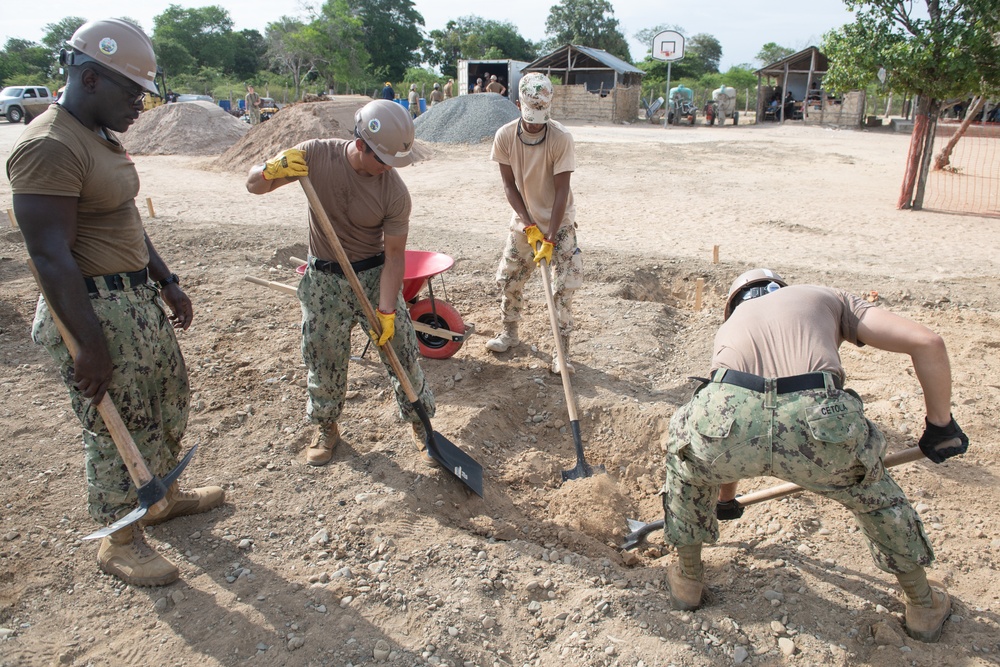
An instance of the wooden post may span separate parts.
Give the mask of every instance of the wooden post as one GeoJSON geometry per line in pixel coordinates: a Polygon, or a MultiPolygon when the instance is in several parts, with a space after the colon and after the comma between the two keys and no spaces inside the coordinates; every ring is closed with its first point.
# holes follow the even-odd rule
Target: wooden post
{"type": "Polygon", "coordinates": [[[719,264],[719,251],[720,245],[713,245],[712,262],[714,264],[719,264]]]}
{"type": "Polygon", "coordinates": [[[17,225],[16,220],[12,209],[7,208],[7,214],[12,228],[17,228],[17,225]]]}
{"type": "Polygon", "coordinates": [[[698,278],[696,281],[695,308],[696,311],[701,311],[702,307],[702,300],[704,285],[704,278],[698,278]]]}
{"type": "Polygon", "coordinates": [[[151,218],[155,218],[155,214],[152,202],[151,197],[147,197],[146,202],[149,214],[151,218]]]}

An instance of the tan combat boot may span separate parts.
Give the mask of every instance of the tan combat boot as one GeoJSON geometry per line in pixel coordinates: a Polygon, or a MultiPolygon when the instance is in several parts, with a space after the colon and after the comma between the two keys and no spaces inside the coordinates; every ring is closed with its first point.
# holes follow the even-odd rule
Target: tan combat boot
{"type": "Polygon", "coordinates": [[[311,443],[306,452],[306,463],[312,466],[323,466],[329,463],[332,458],[334,450],[341,441],[338,426],[336,422],[321,423],[311,443]]]}
{"type": "Polygon", "coordinates": [[[413,440],[420,453],[420,459],[427,467],[438,467],[438,462],[427,452],[425,429],[421,423],[412,423],[413,440]]]}
{"type": "Polygon", "coordinates": [[[906,604],[905,609],[905,630],[909,636],[922,642],[933,643],[939,641],[945,622],[951,614],[951,603],[950,596],[939,583],[927,581],[925,570],[919,566],[914,570],[905,574],[896,575],[903,590],[906,604]]]}
{"type": "MultiPolygon", "coordinates": [[[[571,362],[569,362],[569,335],[560,335],[563,352],[567,359],[566,368],[569,374],[575,374],[575,368],[571,362]]],[[[557,375],[561,374],[561,362],[558,354],[558,350],[553,350],[553,356],[550,369],[552,373],[557,375]]]]}
{"type": "Polygon", "coordinates": [[[704,591],[703,576],[704,570],[701,560],[701,543],[677,548],[679,558],[678,562],[667,567],[667,580],[672,606],[675,610],[688,611],[696,609],[700,606],[704,591]]]}
{"type": "Polygon", "coordinates": [[[153,549],[146,541],[141,527],[137,524],[131,524],[102,539],[98,553],[99,566],[105,572],[119,578],[128,584],[136,586],[160,586],[168,584],[178,579],[179,572],[176,566],[153,549]]]}
{"type": "Polygon", "coordinates": [[[159,524],[177,517],[191,515],[206,512],[219,506],[225,501],[225,491],[219,486],[209,486],[186,490],[181,489],[178,482],[174,482],[167,490],[166,498],[168,503],[166,509],[158,513],[150,511],[143,517],[141,524],[146,526],[159,524]]]}
{"type": "Polygon", "coordinates": [[[519,344],[518,331],[518,322],[505,322],[503,331],[497,336],[487,341],[486,348],[493,352],[502,353],[519,344]]]}

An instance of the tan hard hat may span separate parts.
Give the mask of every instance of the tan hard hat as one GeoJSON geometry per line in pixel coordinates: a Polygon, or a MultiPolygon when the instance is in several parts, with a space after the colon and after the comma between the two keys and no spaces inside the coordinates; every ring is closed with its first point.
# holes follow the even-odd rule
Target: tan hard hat
{"type": "MultiPolygon", "coordinates": [[[[155,82],[157,67],[153,46],[148,36],[133,24],[117,19],[101,19],[86,22],[78,29],[67,42],[74,50],[85,55],[88,59],[123,75],[152,94],[159,94],[155,82]]],[[[78,64],[86,60],[77,58],[73,61],[78,64]]]]}
{"type": "Polygon", "coordinates": [[[355,131],[384,163],[392,167],[405,167],[413,162],[412,148],[414,140],[414,125],[409,113],[400,105],[388,100],[373,100],[357,111],[355,115],[355,131]]]}
{"type": "Polygon", "coordinates": [[[781,276],[771,269],[763,268],[757,268],[745,272],[736,278],[730,287],[724,312],[724,319],[727,320],[734,310],[736,303],[736,298],[743,289],[757,285],[766,284],[771,282],[775,283],[781,287],[786,287],[787,284],[781,276]]]}

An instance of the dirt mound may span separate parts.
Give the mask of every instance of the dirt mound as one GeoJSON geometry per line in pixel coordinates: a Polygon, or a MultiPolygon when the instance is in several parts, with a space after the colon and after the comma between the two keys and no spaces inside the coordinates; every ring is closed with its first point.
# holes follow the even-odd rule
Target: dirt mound
{"type": "Polygon", "coordinates": [[[130,153],[137,155],[189,155],[206,156],[220,153],[234,144],[248,132],[249,126],[210,102],[196,101],[167,104],[143,112],[132,126],[121,137],[123,144],[130,153]]]}
{"type": "Polygon", "coordinates": [[[254,127],[239,141],[230,147],[215,161],[215,166],[230,171],[244,173],[254,164],[261,163],[283,150],[309,139],[322,138],[339,138],[348,139],[353,136],[354,118],[355,111],[372,100],[364,96],[338,96],[333,100],[297,104],[283,108],[269,120],[254,127]]]}

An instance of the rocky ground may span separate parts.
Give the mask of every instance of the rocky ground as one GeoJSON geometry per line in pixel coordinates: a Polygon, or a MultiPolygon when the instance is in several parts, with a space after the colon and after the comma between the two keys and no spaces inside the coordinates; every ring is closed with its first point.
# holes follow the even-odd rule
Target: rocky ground
{"type": "MultiPolygon", "coordinates": [[[[485,498],[420,463],[372,352],[353,364],[342,429],[346,442],[328,467],[309,468],[301,455],[313,432],[306,418],[295,298],[244,281],[246,275],[294,283],[294,261],[305,252],[305,197],[293,186],[260,198],[246,194],[240,173],[218,169],[212,158],[137,156],[147,230],[195,303],[195,323],[180,336],[194,393],[186,446],[200,446],[185,483],[224,485],[228,495],[224,507],[147,530],[152,543],[181,567],[181,581],[160,589],[133,588],[98,572],[95,544],[80,539],[96,528],[86,513],[79,428],[49,360],[27,337],[36,297],[18,230],[0,231],[0,486],[0,665],[479,665],[485,667],[536,665],[996,665],[1000,660],[1000,602],[996,417],[1000,388],[996,219],[894,210],[908,137],[796,127],[683,128],[578,126],[574,185],[587,282],[577,297],[573,384],[587,458],[608,473],[562,484],[559,472],[575,464],[564,390],[549,371],[551,336],[540,282],[530,284],[521,347],[498,356],[482,347],[498,326],[494,275],[509,215],[487,144],[434,147],[433,159],[401,171],[415,200],[409,247],[448,253],[457,263],[435,281],[435,295],[451,304],[476,331],[453,358],[423,362],[439,404],[433,427],[484,464],[485,498]],[[629,519],[661,519],[662,445],[670,415],[689,395],[687,376],[704,374],[728,283],[742,270],[768,264],[793,282],[826,283],[871,296],[887,308],[925,323],[945,336],[953,362],[955,415],[973,440],[968,455],[937,466],[922,460],[892,470],[922,515],[939,558],[933,570],[956,598],[941,644],[926,645],[905,637],[895,579],[875,568],[848,512],[808,493],[757,505],[723,528],[720,544],[705,550],[712,602],[697,612],[670,611],[663,570],[673,557],[656,533],[632,552],[619,550],[629,519]]],[[[897,451],[914,445],[923,425],[922,396],[906,357],[844,346],[847,376],[897,451]]],[[[0,123],[0,157],[4,157],[22,127],[0,123]]],[[[746,480],[743,491],[768,488],[779,479],[746,480]]],[[[2,181],[0,204],[10,207],[10,184],[2,181]]]]}

